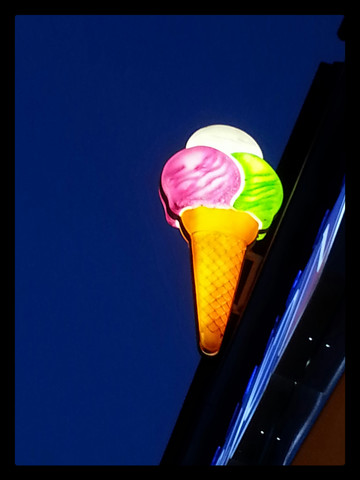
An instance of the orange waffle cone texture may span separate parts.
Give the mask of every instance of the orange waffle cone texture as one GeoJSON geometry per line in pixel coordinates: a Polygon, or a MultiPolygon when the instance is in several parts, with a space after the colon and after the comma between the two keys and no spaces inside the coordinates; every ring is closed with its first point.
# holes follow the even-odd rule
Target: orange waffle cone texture
{"type": "Polygon", "coordinates": [[[181,217],[183,232],[190,242],[191,246],[192,261],[196,300],[196,308],[200,349],[207,355],[216,355],[220,348],[231,309],[238,282],[247,245],[256,239],[258,228],[258,224],[249,214],[229,209],[211,209],[204,207],[184,211],[181,217]]]}

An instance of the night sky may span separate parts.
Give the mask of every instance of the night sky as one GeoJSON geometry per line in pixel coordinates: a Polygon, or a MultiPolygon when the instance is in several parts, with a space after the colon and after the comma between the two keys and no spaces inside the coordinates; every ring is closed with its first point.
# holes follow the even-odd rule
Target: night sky
{"type": "Polygon", "coordinates": [[[320,62],[344,61],[344,44],[336,35],[343,16],[216,16],[86,16],[20,16],[15,17],[15,462],[19,465],[154,465],[159,464],[200,358],[196,343],[189,250],[179,232],[166,223],[158,192],[160,174],[165,161],[184,146],[189,136],[197,129],[215,123],[229,124],[244,130],[256,139],[267,161],[276,168],[320,62]]]}

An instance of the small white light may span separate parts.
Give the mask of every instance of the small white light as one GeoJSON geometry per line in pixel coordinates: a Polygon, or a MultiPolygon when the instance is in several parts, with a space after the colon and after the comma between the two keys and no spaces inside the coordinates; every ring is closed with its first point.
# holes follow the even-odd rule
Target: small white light
{"type": "Polygon", "coordinates": [[[247,133],[235,127],[220,124],[216,124],[201,128],[193,133],[186,143],[186,148],[190,148],[198,145],[211,147],[230,155],[237,152],[249,153],[257,156],[263,158],[262,152],[256,141],[247,133]]]}

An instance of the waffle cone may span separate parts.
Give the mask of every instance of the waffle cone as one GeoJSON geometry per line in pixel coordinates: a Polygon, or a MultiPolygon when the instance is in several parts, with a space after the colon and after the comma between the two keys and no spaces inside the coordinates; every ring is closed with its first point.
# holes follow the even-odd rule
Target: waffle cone
{"type": "Polygon", "coordinates": [[[212,209],[204,207],[199,207],[194,209],[185,210],[181,216],[181,225],[182,233],[189,242],[191,247],[193,279],[195,290],[196,310],[199,344],[201,351],[208,355],[216,355],[220,348],[230,313],[238,282],[247,246],[255,240],[258,232],[258,224],[250,214],[229,209],[212,209]]]}

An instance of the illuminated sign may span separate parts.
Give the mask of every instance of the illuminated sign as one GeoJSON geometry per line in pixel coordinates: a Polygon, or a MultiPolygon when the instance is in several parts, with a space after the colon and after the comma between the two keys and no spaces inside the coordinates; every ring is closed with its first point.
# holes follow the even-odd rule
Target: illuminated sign
{"type": "Polygon", "coordinates": [[[195,287],[197,330],[201,352],[207,355],[214,355],[219,352],[236,290],[246,250],[255,240],[261,240],[265,235],[281,205],[283,198],[282,185],[276,173],[262,157],[261,149],[249,135],[236,128],[224,125],[211,125],[195,132],[188,141],[185,148],[173,155],[166,163],[162,171],[159,194],[164,207],[166,219],[171,226],[178,228],[190,247],[192,260],[193,280],[195,287]]]}
{"type": "MultiPolygon", "coordinates": [[[[345,185],[343,185],[339,196],[332,210],[326,212],[314,243],[312,254],[304,270],[298,272],[288,297],[283,315],[277,318],[267,344],[261,366],[256,366],[250,379],[241,403],[237,404],[234,414],[229,426],[223,447],[218,447],[211,465],[226,465],[232,457],[238,446],[264,393],[272,374],[275,370],[317,286],[335,239],[345,212],[345,185]]],[[[309,341],[313,340],[309,336],[309,341]]],[[[330,348],[330,344],[325,346],[330,348]]]]}

